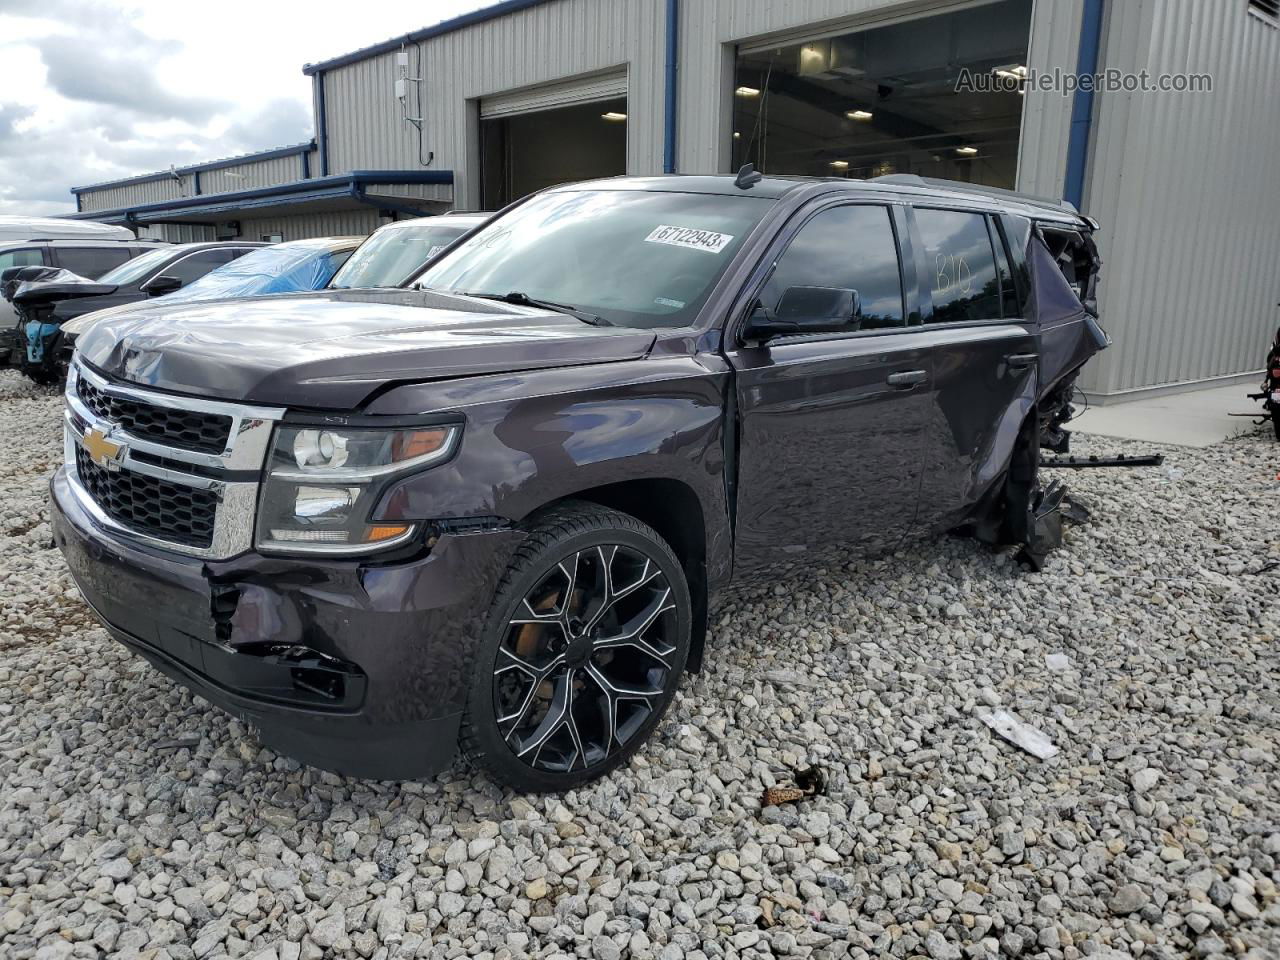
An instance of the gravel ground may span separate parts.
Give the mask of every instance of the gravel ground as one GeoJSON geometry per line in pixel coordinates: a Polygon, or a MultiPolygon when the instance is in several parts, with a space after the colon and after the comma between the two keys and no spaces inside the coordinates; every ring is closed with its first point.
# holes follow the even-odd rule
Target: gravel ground
{"type": "Polygon", "coordinates": [[[945,539],[885,559],[814,571],[806,580],[730,597],[717,611],[708,667],[679,697],[658,735],[628,770],[559,798],[507,794],[460,766],[433,783],[361,783],[305,769],[260,747],[252,733],[119,649],[87,616],[56,552],[47,549],[44,479],[59,455],[57,397],[0,375],[0,446],[27,452],[0,467],[3,615],[0,655],[0,957],[260,957],[272,960],[342,956],[840,957],[874,954],[952,960],[964,957],[1280,957],[1280,570],[1258,571],[1280,559],[1280,447],[1259,433],[1203,450],[1169,449],[1168,469],[1098,472],[1067,478],[1095,514],[1037,576],[967,539],[945,539]],[[1044,732],[1060,751],[1042,762],[998,738],[979,718],[998,704],[1044,732]],[[830,778],[825,795],[761,811],[761,791],[816,763],[830,778]]]}

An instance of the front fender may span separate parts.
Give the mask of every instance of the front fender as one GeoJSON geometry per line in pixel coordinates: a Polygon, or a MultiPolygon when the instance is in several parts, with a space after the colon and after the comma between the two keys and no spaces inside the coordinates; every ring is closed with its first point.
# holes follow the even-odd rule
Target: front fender
{"type": "Polygon", "coordinates": [[[713,358],[674,356],[580,367],[570,367],[402,386],[381,395],[364,411],[372,415],[462,413],[466,421],[458,454],[447,464],[406,478],[388,489],[375,512],[374,520],[392,522],[489,517],[518,522],[545,505],[606,485],[646,479],[677,481],[687,486],[698,498],[706,525],[708,574],[713,583],[727,573],[730,540],[724,481],[724,395],[729,373],[713,358]]]}

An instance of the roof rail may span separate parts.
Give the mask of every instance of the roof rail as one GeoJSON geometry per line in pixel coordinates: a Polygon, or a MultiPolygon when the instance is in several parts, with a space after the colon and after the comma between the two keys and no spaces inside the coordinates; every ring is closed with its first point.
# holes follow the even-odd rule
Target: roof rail
{"type": "Polygon", "coordinates": [[[927,178],[912,174],[891,174],[870,178],[877,182],[924,188],[946,189],[962,193],[970,193],[1019,201],[1029,205],[1040,206],[1079,215],[1078,209],[1070,201],[1048,198],[1012,190],[938,178],[927,178]]]}

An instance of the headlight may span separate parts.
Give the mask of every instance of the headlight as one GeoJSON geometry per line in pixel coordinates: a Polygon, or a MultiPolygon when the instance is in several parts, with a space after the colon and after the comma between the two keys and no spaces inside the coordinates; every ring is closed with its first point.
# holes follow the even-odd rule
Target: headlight
{"type": "Polygon", "coordinates": [[[339,554],[365,553],[402,543],[414,534],[413,524],[370,524],[369,517],[386,480],[447,460],[455,449],[461,427],[454,425],[394,428],[283,426],[277,427],[258,514],[257,548],[269,552],[319,552],[339,554]]]}

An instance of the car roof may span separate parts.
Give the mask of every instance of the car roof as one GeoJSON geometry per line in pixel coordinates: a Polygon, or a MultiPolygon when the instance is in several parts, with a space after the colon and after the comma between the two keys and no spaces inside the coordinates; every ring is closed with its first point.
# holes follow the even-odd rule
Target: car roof
{"type": "Polygon", "coordinates": [[[568,184],[551,188],[546,192],[564,192],[605,189],[743,196],[774,200],[803,191],[808,194],[839,193],[913,201],[935,201],[1016,213],[1034,219],[1049,219],[1078,224],[1084,219],[1070,203],[980,185],[902,175],[881,177],[867,180],[841,177],[764,176],[749,187],[737,187],[735,175],[665,175],[648,177],[619,177],[568,184]]]}
{"type": "Polygon", "coordinates": [[[17,241],[36,242],[55,238],[64,239],[133,239],[132,231],[125,227],[115,226],[92,221],[80,221],[68,219],[0,215],[0,241],[17,241]]]}
{"type": "Polygon", "coordinates": [[[333,252],[340,252],[345,250],[354,249],[364,241],[365,237],[353,236],[343,236],[341,237],[327,237],[307,238],[271,244],[261,244],[273,248],[306,249],[311,248],[333,252]]]}

